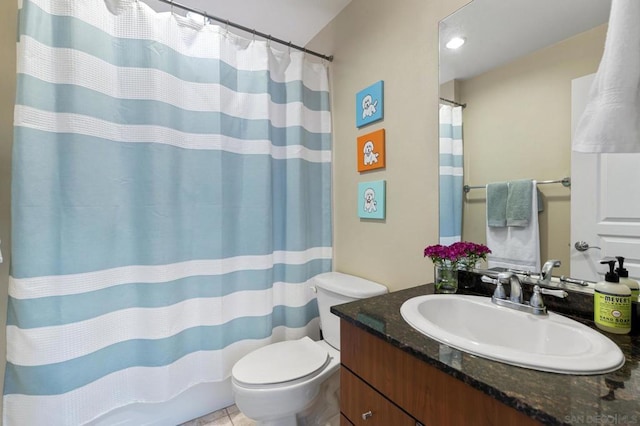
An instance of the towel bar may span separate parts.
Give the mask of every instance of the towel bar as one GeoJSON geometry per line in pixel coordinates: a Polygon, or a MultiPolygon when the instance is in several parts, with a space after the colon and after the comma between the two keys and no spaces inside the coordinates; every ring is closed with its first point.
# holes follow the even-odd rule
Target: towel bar
{"type": "MultiPolygon", "coordinates": [[[[547,184],[560,183],[565,187],[570,187],[571,185],[571,178],[569,177],[565,177],[565,178],[557,180],[538,181],[537,183],[538,185],[543,184],[547,184]]],[[[475,185],[477,186],[464,185],[463,188],[464,193],[468,193],[471,189],[482,189],[486,188],[486,185],[475,185]]]]}

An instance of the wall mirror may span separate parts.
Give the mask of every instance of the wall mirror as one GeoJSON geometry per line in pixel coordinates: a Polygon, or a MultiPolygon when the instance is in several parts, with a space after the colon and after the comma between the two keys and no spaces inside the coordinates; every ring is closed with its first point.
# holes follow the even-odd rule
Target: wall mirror
{"type": "MultiPolygon", "coordinates": [[[[487,183],[531,178],[538,181],[559,180],[571,176],[571,80],[596,72],[602,55],[611,4],[610,0],[474,0],[439,23],[440,48],[440,97],[466,106],[462,113],[463,152],[462,167],[464,184],[479,187],[462,194],[462,206],[452,205],[441,197],[441,220],[462,209],[462,240],[486,243],[486,192],[483,188],[487,183]],[[444,45],[454,37],[463,38],[465,42],[459,49],[449,49],[444,45]]],[[[560,259],[562,264],[553,274],[571,276],[570,263],[572,244],[570,240],[570,211],[571,189],[559,184],[538,185],[544,209],[539,216],[541,260],[560,259]]],[[[441,154],[441,183],[443,170],[456,168],[444,163],[441,154]]]]}

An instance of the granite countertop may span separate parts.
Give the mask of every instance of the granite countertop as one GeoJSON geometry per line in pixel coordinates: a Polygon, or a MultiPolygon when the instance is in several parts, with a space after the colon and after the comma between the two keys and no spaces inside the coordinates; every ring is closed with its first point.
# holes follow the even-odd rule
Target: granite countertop
{"type": "MultiPolygon", "coordinates": [[[[343,319],[385,340],[391,344],[471,386],[545,424],[640,424],[640,339],[638,335],[606,335],[619,345],[626,358],[624,366],[613,373],[585,376],[548,373],[517,367],[486,359],[448,347],[420,333],[407,324],[401,317],[400,308],[404,301],[413,297],[433,293],[433,285],[422,285],[408,289],[332,307],[331,311],[343,319]]],[[[501,325],[495,324],[498,331],[501,325]]]]}

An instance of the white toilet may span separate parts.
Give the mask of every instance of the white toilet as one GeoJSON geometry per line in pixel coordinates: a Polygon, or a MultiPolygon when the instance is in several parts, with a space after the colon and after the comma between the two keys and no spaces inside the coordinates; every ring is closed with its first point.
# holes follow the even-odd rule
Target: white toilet
{"type": "Polygon", "coordinates": [[[330,272],[313,277],[314,286],[317,290],[317,300],[320,316],[320,322],[324,340],[314,341],[307,337],[297,340],[280,342],[263,347],[248,354],[239,360],[232,369],[232,384],[236,405],[246,416],[255,420],[261,425],[293,426],[297,424],[296,418],[305,417],[300,423],[311,424],[326,424],[328,418],[338,419],[339,411],[338,401],[340,352],[339,318],[330,312],[330,306],[387,293],[387,288],[380,284],[357,277],[337,272],[330,272]],[[328,408],[327,404],[336,406],[328,408]]]}

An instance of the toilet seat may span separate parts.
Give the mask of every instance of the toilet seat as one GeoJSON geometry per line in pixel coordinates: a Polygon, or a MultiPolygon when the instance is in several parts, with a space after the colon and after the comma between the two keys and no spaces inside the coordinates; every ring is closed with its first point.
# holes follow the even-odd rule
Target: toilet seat
{"type": "Polygon", "coordinates": [[[233,380],[239,385],[249,387],[274,387],[293,384],[297,382],[306,380],[322,371],[331,360],[328,351],[308,337],[304,337],[300,340],[285,341],[265,346],[246,355],[235,364],[232,370],[233,380]]]}

